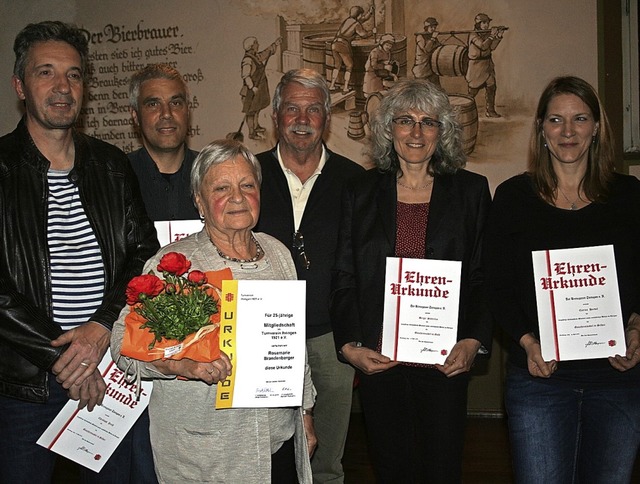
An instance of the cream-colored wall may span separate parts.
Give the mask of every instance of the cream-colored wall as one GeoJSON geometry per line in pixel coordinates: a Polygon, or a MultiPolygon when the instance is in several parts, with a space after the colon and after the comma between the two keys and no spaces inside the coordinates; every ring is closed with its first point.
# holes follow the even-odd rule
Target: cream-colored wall
{"type": "MultiPolygon", "coordinates": [[[[49,19],[60,19],[78,24],[96,36],[112,27],[123,30],[150,29],[178,27],[178,36],[167,39],[116,43],[105,41],[92,44],[92,52],[127,53],[128,57],[93,62],[98,67],[118,66],[118,74],[102,74],[102,79],[118,78],[125,81],[129,73],[122,71],[123,64],[173,60],[184,75],[191,75],[190,88],[199,105],[193,110],[192,123],[195,135],[191,139],[192,148],[198,149],[211,140],[238,129],[242,118],[240,96],[240,62],[243,55],[242,40],[249,35],[257,36],[262,48],[284,33],[283,24],[316,24],[341,22],[351,5],[367,5],[364,1],[312,0],[287,1],[211,0],[140,0],[136,2],[79,0],[0,0],[0,58],[6,59],[0,66],[0,94],[3,115],[0,121],[0,133],[11,131],[20,116],[20,108],[10,84],[13,59],[12,46],[15,35],[26,23],[49,19]],[[178,46],[173,54],[150,56],[154,47],[178,46]],[[139,48],[142,58],[132,59],[131,54],[139,48]],[[177,53],[180,47],[191,48],[192,53],[177,53]]],[[[571,73],[584,77],[595,85],[597,81],[597,33],[596,0],[539,0],[534,2],[527,0],[379,0],[375,2],[378,34],[388,31],[407,37],[407,67],[410,72],[415,50],[414,32],[421,31],[423,19],[430,15],[438,18],[440,32],[472,29],[474,14],[485,11],[493,20],[492,25],[507,25],[509,29],[494,54],[498,87],[497,105],[504,117],[497,120],[484,118],[484,91],[478,95],[478,136],[474,152],[469,157],[469,169],[487,175],[493,188],[502,180],[525,169],[526,144],[536,99],[546,82],[556,75],[571,73]]],[[[355,140],[348,137],[349,114],[339,105],[334,111],[333,128],[328,140],[329,146],[364,164],[367,139],[355,140]]],[[[268,63],[268,76],[271,92],[280,77],[284,58],[281,49],[268,63]]],[[[115,129],[103,125],[115,119],[127,120],[129,114],[121,112],[95,117],[100,125],[94,132],[102,133],[115,129]]],[[[463,78],[444,78],[443,85],[450,93],[467,91],[463,78]]],[[[274,140],[270,129],[265,141],[249,140],[245,129],[245,140],[251,149],[261,151],[271,146],[274,140]]],[[[130,128],[125,126],[114,130],[126,131],[127,139],[113,141],[127,150],[138,143],[129,137],[130,128]]],[[[261,112],[261,123],[271,129],[270,108],[261,112]]],[[[112,100],[121,111],[126,108],[126,100],[112,100]]],[[[113,91],[108,88],[88,90],[92,93],[113,91]]],[[[121,96],[126,86],[117,88],[121,96]]],[[[99,104],[93,100],[87,106],[99,104]]]]}

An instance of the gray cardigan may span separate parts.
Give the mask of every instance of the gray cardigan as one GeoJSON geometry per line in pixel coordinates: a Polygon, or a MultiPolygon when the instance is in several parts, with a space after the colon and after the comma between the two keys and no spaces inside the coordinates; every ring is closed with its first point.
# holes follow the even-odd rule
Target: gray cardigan
{"type": "MultiPolygon", "coordinates": [[[[157,476],[161,483],[189,482],[252,483],[260,484],[271,481],[271,455],[287,440],[295,435],[296,463],[300,483],[312,483],[311,471],[303,425],[301,408],[251,409],[215,410],[216,388],[199,381],[184,381],[159,373],[152,364],[119,356],[124,332],[124,318],[129,307],[125,307],[113,328],[111,348],[114,361],[130,375],[137,375],[155,380],[149,406],[151,440],[157,476]]],[[[253,268],[242,268],[240,264],[228,261],[220,257],[211,243],[206,232],[202,231],[165,247],[146,263],[144,273],[155,269],[160,259],[165,253],[173,251],[183,253],[192,263],[191,269],[206,271],[230,267],[235,279],[264,279],[269,280],[296,279],[296,272],[288,249],[274,238],[262,233],[255,234],[266,255],[253,268]]],[[[308,364],[305,373],[303,408],[313,407],[315,395],[308,364]]]]}

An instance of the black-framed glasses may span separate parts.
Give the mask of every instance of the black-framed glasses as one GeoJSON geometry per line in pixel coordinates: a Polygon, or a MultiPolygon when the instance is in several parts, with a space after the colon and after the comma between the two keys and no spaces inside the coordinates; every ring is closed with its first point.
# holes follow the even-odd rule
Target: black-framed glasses
{"type": "Polygon", "coordinates": [[[293,245],[292,243],[293,248],[297,250],[299,256],[302,260],[304,266],[307,271],[310,267],[310,262],[305,252],[305,246],[303,234],[299,231],[296,231],[293,235],[293,245]]]}
{"type": "Polygon", "coordinates": [[[413,130],[416,125],[419,125],[421,130],[426,130],[430,131],[437,130],[442,126],[441,122],[432,118],[426,117],[420,120],[416,120],[409,116],[403,116],[392,119],[392,122],[396,124],[399,128],[405,131],[409,131],[413,130]]]}

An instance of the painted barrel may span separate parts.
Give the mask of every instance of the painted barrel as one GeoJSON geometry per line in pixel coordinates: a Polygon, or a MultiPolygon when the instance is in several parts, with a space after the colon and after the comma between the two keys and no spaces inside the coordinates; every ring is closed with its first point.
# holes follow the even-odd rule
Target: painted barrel
{"type": "Polygon", "coordinates": [[[326,62],[325,58],[326,52],[326,44],[333,39],[333,34],[325,32],[309,35],[302,38],[302,49],[303,67],[315,70],[324,76],[326,73],[325,66],[326,62]]]}
{"type": "Polygon", "coordinates": [[[367,115],[364,123],[369,124],[373,118],[374,114],[377,110],[382,101],[382,95],[380,92],[376,92],[369,95],[366,100],[365,105],[365,111],[367,115]]]}
{"type": "Polygon", "coordinates": [[[365,136],[363,119],[363,113],[360,111],[351,111],[349,117],[349,122],[347,134],[349,138],[356,140],[363,138],[365,136]]]}
{"type": "MultiPolygon", "coordinates": [[[[377,46],[377,42],[371,38],[366,39],[359,39],[352,42],[353,59],[354,65],[350,81],[349,89],[356,91],[356,106],[361,109],[365,106],[366,99],[363,92],[363,86],[366,62],[371,51],[377,46]]],[[[406,37],[401,35],[394,35],[395,39],[394,44],[391,50],[391,60],[395,60],[399,66],[398,78],[406,77],[407,73],[407,56],[406,37]]],[[[330,82],[335,65],[331,45],[333,38],[327,42],[325,47],[326,77],[330,82]]],[[[339,85],[343,82],[343,72],[341,72],[338,78],[339,85]]]]}
{"type": "Polygon", "coordinates": [[[434,72],[439,76],[454,77],[464,76],[467,72],[469,59],[468,56],[468,48],[465,46],[449,44],[438,46],[432,53],[431,58],[431,65],[434,72]]]}
{"type": "Polygon", "coordinates": [[[474,150],[476,142],[478,129],[478,114],[475,100],[470,96],[459,94],[451,94],[448,96],[462,130],[462,142],[465,155],[471,154],[474,150]]]}

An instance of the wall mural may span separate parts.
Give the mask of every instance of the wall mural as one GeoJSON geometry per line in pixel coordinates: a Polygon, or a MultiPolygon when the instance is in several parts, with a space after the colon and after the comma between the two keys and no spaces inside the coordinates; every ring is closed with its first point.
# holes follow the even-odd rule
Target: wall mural
{"type": "MultiPolygon", "coordinates": [[[[189,2],[143,0],[126,6],[121,0],[108,0],[98,3],[87,0],[28,0],[22,10],[9,9],[2,20],[4,58],[12,58],[11,46],[16,33],[28,22],[54,18],[74,23],[85,29],[90,42],[89,75],[83,111],[78,126],[88,134],[115,144],[128,153],[141,145],[128,109],[129,76],[150,62],[164,62],[176,67],[187,81],[191,95],[190,147],[197,150],[215,138],[240,137],[254,153],[267,150],[276,143],[269,101],[282,74],[291,68],[313,68],[325,77],[331,88],[332,122],[325,139],[330,148],[368,167],[368,121],[387,91],[399,78],[420,77],[440,85],[458,112],[469,169],[487,175],[492,186],[525,168],[526,149],[536,98],[552,76],[571,73],[597,84],[597,41],[596,2],[541,0],[533,3],[502,0],[374,0],[300,0],[296,3],[283,0],[193,0],[189,2]],[[581,38],[580,44],[563,42],[564,36],[581,38]]],[[[5,133],[14,128],[21,109],[7,81],[0,89],[14,107],[2,121],[5,133]]],[[[0,65],[0,74],[8,81],[12,65],[0,65]]]]}

